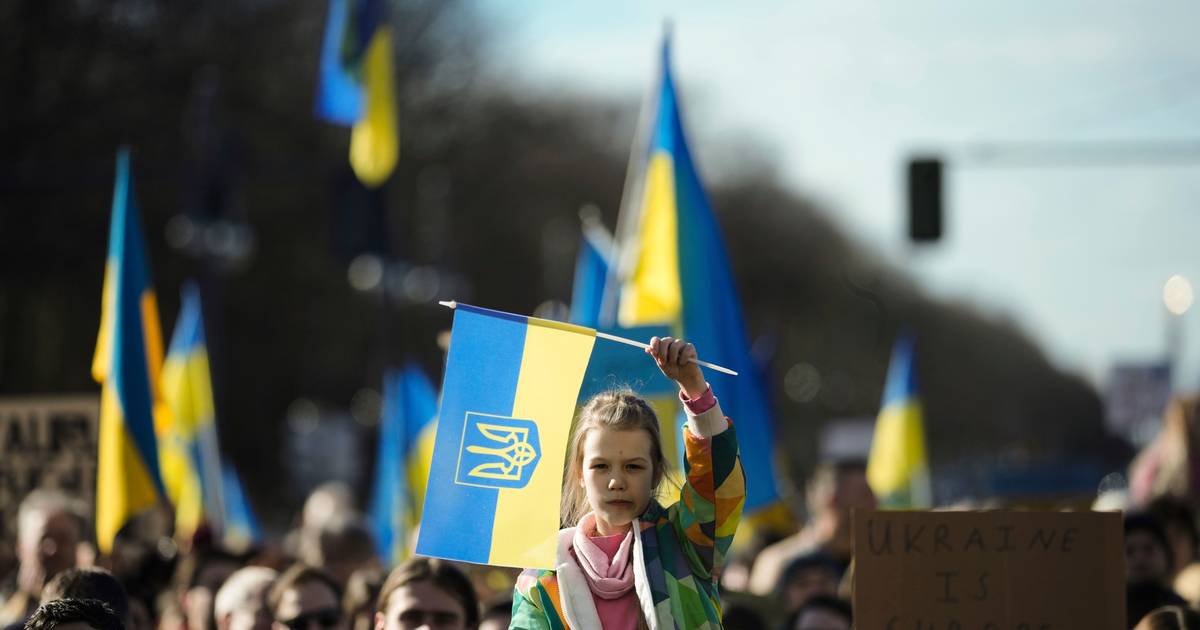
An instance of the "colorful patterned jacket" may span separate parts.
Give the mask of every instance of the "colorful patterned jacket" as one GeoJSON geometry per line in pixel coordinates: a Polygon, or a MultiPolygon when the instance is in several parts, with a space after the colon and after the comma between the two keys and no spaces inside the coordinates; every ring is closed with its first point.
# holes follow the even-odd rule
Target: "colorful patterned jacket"
{"type": "MultiPolygon", "coordinates": [[[[721,609],[718,588],[718,577],[741,516],[745,495],[745,484],[733,426],[717,406],[690,418],[683,430],[686,456],[686,478],[678,502],[666,508],[653,499],[645,513],[633,523],[635,532],[634,549],[635,589],[649,630],[697,630],[721,628],[721,609]]],[[[599,630],[599,618],[584,574],[569,553],[575,528],[560,530],[555,570],[527,570],[519,576],[515,590],[511,628],[599,630]]]]}

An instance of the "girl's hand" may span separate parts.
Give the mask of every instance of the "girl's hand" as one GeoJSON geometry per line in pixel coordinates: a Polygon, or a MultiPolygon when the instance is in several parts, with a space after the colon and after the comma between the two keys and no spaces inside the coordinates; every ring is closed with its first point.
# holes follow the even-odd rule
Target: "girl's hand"
{"type": "Polygon", "coordinates": [[[653,337],[646,352],[653,357],[663,374],[677,383],[688,399],[694,399],[704,394],[708,386],[699,365],[690,361],[697,358],[697,352],[693,344],[671,337],[653,337]]]}

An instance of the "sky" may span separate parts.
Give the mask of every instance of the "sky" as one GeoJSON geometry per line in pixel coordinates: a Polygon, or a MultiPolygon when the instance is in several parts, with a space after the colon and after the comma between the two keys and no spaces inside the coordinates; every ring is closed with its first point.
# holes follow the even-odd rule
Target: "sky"
{"type": "Polygon", "coordinates": [[[1103,388],[1115,363],[1164,360],[1169,326],[1177,326],[1181,342],[1175,387],[1200,390],[1200,305],[1172,321],[1161,298],[1167,278],[1179,273],[1200,287],[1200,149],[1175,162],[1144,158],[1100,166],[1073,159],[1033,165],[1019,148],[1030,143],[1200,143],[1200,47],[1194,43],[1200,3],[1189,1],[894,2],[855,0],[787,2],[576,2],[477,0],[494,29],[494,70],[501,79],[532,92],[572,92],[607,99],[640,100],[657,75],[656,53],[665,20],[672,22],[675,74],[683,92],[684,114],[700,167],[722,164],[711,152],[740,137],[761,143],[788,187],[816,199],[848,236],[909,273],[926,292],[947,301],[972,305],[989,317],[1014,323],[1041,345],[1055,364],[1103,388]],[[906,239],[904,164],[910,155],[933,152],[946,158],[946,233],[941,243],[913,248],[906,239]]]}

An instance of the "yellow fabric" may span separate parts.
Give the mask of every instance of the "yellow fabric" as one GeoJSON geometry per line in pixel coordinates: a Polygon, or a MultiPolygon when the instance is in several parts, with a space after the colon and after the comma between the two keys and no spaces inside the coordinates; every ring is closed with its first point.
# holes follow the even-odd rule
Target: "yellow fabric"
{"type": "Polygon", "coordinates": [[[182,356],[169,356],[164,365],[162,377],[164,395],[168,402],[174,422],[158,440],[160,468],[168,496],[176,508],[176,536],[186,539],[192,536],[205,517],[205,510],[201,472],[191,451],[198,447],[200,429],[211,429],[214,418],[213,403],[207,353],[203,347],[195,347],[182,356]]]}
{"type": "Polygon", "coordinates": [[[682,314],[682,290],[680,285],[675,186],[672,159],[667,153],[659,153],[652,157],[647,169],[642,208],[636,245],[638,253],[633,273],[622,283],[618,322],[625,327],[652,324],[667,324],[679,327],[682,314]]]}
{"type": "Polygon", "coordinates": [[[392,28],[384,26],[376,30],[365,54],[364,71],[366,98],[366,108],[363,116],[352,129],[349,155],[351,166],[361,182],[370,187],[377,187],[387,180],[396,166],[399,150],[399,134],[397,120],[392,58],[392,28]]]}
{"type": "Polygon", "coordinates": [[[128,434],[117,394],[111,383],[106,381],[102,388],[98,443],[96,509],[97,542],[100,552],[111,553],[116,534],[131,516],[155,506],[158,500],[157,490],[132,437],[128,434]]]}
{"type": "Polygon", "coordinates": [[[922,406],[917,400],[911,399],[902,403],[890,405],[881,410],[872,441],[867,470],[868,482],[885,507],[927,507],[928,497],[928,479],[927,456],[924,435],[922,406]],[[903,502],[909,505],[889,505],[892,497],[904,497],[903,502]]]}
{"type": "Polygon", "coordinates": [[[498,490],[493,527],[494,536],[492,540],[489,563],[504,566],[554,566],[555,550],[563,469],[571,422],[580,385],[589,361],[595,340],[594,334],[578,334],[579,327],[537,325],[531,321],[527,328],[521,366],[514,398],[512,417],[533,419],[537,422],[542,459],[524,488],[502,488],[498,490]]]}

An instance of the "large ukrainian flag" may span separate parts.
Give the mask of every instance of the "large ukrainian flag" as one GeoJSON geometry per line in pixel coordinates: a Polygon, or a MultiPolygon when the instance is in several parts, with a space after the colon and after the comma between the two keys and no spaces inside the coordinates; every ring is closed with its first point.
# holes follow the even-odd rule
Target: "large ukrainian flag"
{"type": "Polygon", "coordinates": [[[624,271],[618,307],[618,323],[626,327],[656,324],[668,324],[682,337],[694,343],[705,359],[740,372],[738,378],[711,371],[705,373],[724,409],[737,425],[747,484],[746,508],[747,512],[768,506],[778,499],[774,461],[774,432],[766,383],[750,352],[738,295],[721,233],[690,153],[679,110],[677,95],[670,69],[669,42],[664,42],[658,107],[642,181],[636,236],[621,243],[632,266],[624,271]]]}
{"type": "Polygon", "coordinates": [[[436,440],[417,549],[418,554],[492,565],[540,568],[553,568],[565,453],[576,402],[596,336],[593,329],[458,304],[456,310],[443,385],[436,440]]]}
{"type": "Polygon", "coordinates": [[[376,472],[370,514],[376,543],[383,560],[390,565],[397,565],[408,557],[408,534],[420,520],[436,435],[437,395],[431,382],[420,368],[411,363],[398,371],[390,371],[384,375],[383,413],[381,418],[376,472]]]}
{"type": "Polygon", "coordinates": [[[92,369],[93,379],[102,384],[101,411],[99,427],[96,508],[97,543],[102,552],[110,553],[116,534],[130,517],[155,505],[163,494],[163,485],[159,473],[155,426],[166,427],[169,413],[160,396],[159,381],[163,352],[156,298],[150,279],[148,258],[141,231],[139,212],[133,197],[128,150],[123,148],[118,154],[108,255],[102,298],[101,322],[92,369]]]}
{"type": "Polygon", "coordinates": [[[164,395],[170,404],[172,420],[160,439],[160,467],[168,496],[176,508],[176,537],[190,539],[202,523],[206,523],[218,534],[222,533],[225,519],[221,464],[208,356],[203,324],[202,305],[198,288],[192,283],[187,283],[182,292],[181,307],[162,375],[164,395]]]}
{"type": "Polygon", "coordinates": [[[910,334],[904,333],[897,339],[891,360],[882,404],[872,440],[867,469],[868,482],[877,496],[881,507],[895,509],[922,509],[931,507],[932,499],[924,430],[923,409],[918,395],[916,371],[914,364],[914,340],[910,334]]]}

